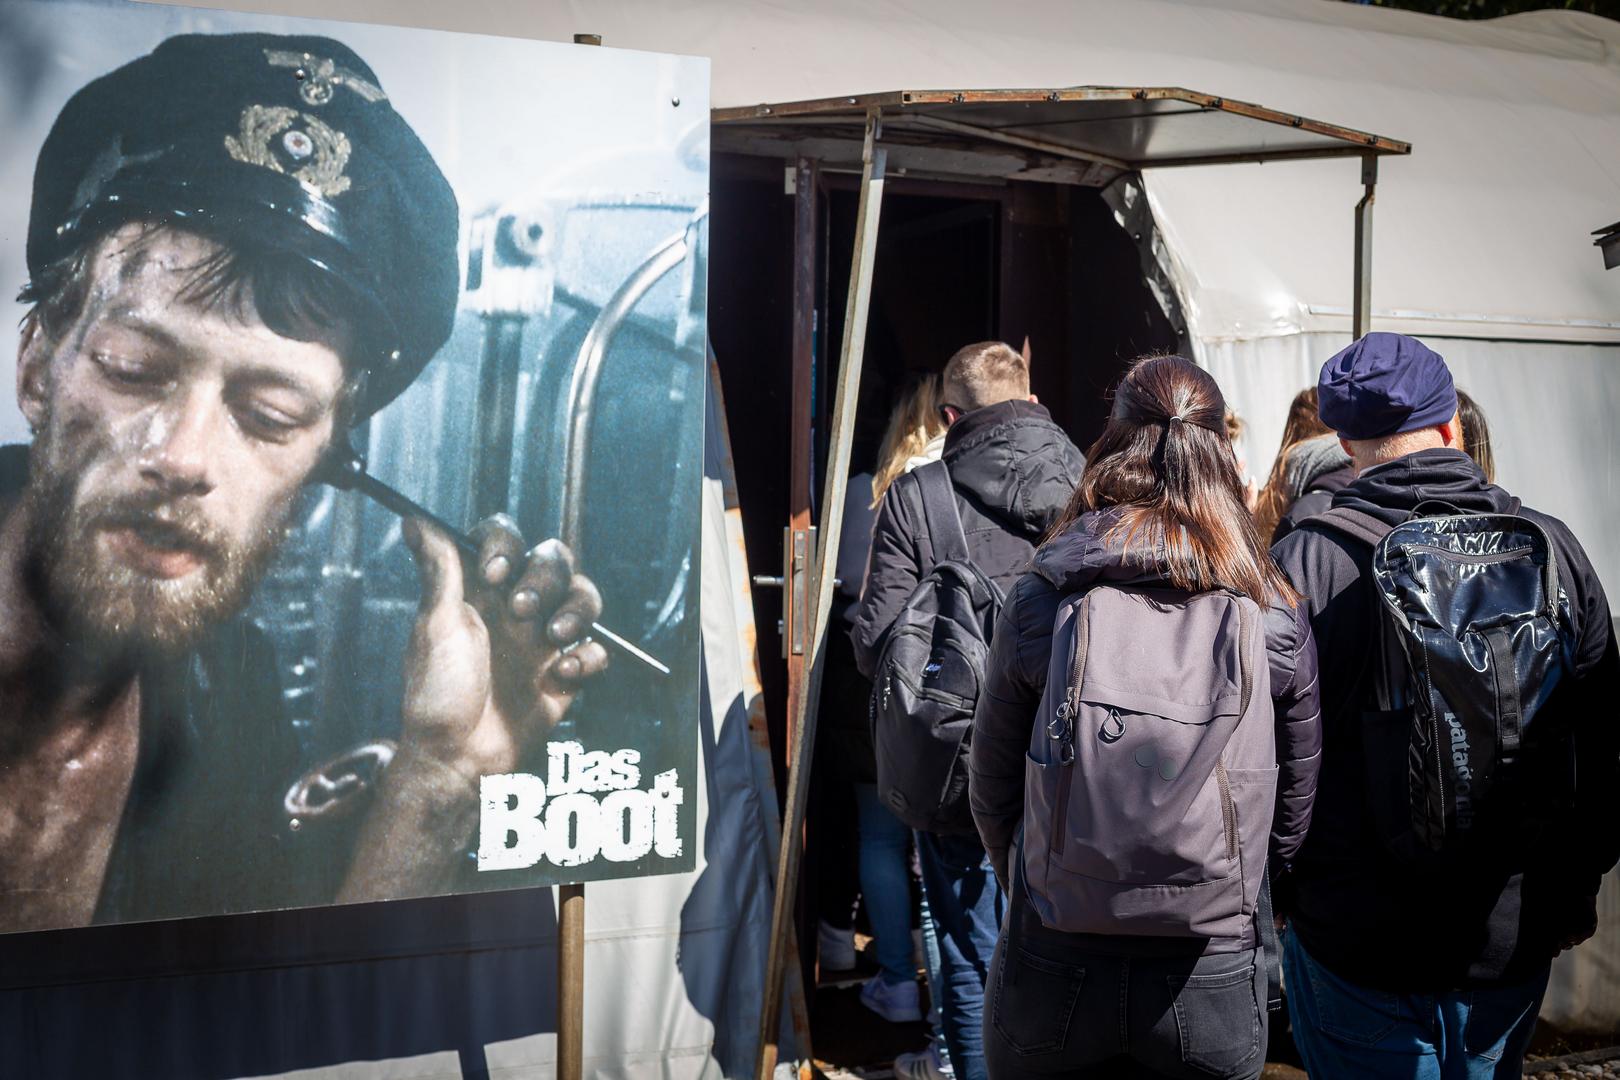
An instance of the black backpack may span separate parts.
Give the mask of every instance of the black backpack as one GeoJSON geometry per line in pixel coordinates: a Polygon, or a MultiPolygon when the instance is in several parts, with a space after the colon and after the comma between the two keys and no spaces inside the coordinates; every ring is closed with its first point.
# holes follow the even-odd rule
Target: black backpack
{"type": "Polygon", "coordinates": [[[1309,521],[1372,546],[1372,590],[1378,640],[1371,645],[1373,692],[1360,727],[1373,820],[1386,847],[1405,862],[1431,862],[1459,857],[1521,854],[1540,838],[1542,828],[1573,798],[1573,741],[1566,727],[1537,719],[1541,708],[1573,666],[1567,602],[1559,583],[1555,550],[1541,525],[1514,512],[1414,517],[1393,527],[1359,511],[1339,506],[1309,521]]]}
{"type": "Polygon", "coordinates": [[[936,560],[904,604],[885,638],[876,667],[869,712],[876,754],[877,782],[881,799],[906,826],[945,835],[974,833],[968,801],[967,753],[974,709],[982,686],[994,623],[1004,599],[999,587],[971,563],[947,467],[935,461],[914,470],[924,521],[936,560]]]}

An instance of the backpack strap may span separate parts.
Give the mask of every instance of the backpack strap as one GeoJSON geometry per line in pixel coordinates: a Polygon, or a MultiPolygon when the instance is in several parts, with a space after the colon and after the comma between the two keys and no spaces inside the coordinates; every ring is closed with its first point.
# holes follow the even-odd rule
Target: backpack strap
{"type": "Polygon", "coordinates": [[[1263,874],[1255,918],[1266,972],[1268,1013],[1280,1012],[1284,1005],[1282,992],[1281,951],[1274,916],[1269,865],[1263,874]]]}
{"type": "Polygon", "coordinates": [[[914,470],[923,509],[925,527],[933,547],[935,563],[968,560],[967,542],[948,469],[943,460],[928,463],[914,470]]]}
{"type": "Polygon", "coordinates": [[[1369,514],[1347,507],[1335,507],[1310,518],[1302,524],[1319,525],[1375,548],[1392,532],[1394,527],[1369,514]]]}

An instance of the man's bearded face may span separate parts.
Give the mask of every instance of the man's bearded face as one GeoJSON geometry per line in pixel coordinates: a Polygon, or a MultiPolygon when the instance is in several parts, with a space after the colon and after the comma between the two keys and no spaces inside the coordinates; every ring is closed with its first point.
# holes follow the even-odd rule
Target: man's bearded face
{"type": "Polygon", "coordinates": [[[79,317],[49,341],[37,330],[25,344],[19,363],[19,402],[37,430],[26,494],[29,581],[50,622],[69,644],[110,660],[148,654],[173,655],[194,645],[203,633],[243,607],[276,552],[303,484],[332,436],[343,371],[335,345],[281,338],[258,321],[248,296],[235,303],[199,303],[187,292],[196,266],[214,250],[212,243],[191,234],[130,228],[107,237],[91,259],[89,291],[79,317]]]}

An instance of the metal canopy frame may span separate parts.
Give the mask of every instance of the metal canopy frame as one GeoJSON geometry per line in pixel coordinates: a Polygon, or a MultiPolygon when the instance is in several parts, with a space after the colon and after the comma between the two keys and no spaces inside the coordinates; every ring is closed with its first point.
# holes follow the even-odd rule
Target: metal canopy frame
{"type": "Polygon", "coordinates": [[[797,513],[788,526],[797,562],[785,577],[803,574],[801,660],[790,668],[789,768],[755,1080],[771,1080],[777,1062],[779,1013],[802,844],[797,842],[805,809],[863,351],[885,175],[947,180],[1028,180],[1101,187],[1130,172],[1162,168],[1347,157],[1359,158],[1363,193],[1354,211],[1352,332],[1358,339],[1370,328],[1372,218],[1379,156],[1410,154],[1409,143],[1248,103],[1179,88],[1075,87],[1061,89],[902,91],[712,110],[712,148],[788,161],[796,207],[794,317],[795,417],[808,416],[814,297],[808,282],[814,259],[814,179],[817,171],[860,171],[860,192],[819,530],[808,528],[808,513],[797,513]]]}
{"type": "Polygon", "coordinates": [[[1218,164],[1410,153],[1410,143],[1246,102],[1175,87],[1072,87],[1057,89],[979,90],[910,90],[713,110],[716,149],[794,157],[784,147],[796,147],[830,166],[858,169],[865,118],[875,109],[883,117],[892,173],[960,170],[960,174],[1102,185],[1125,171],[1218,164]]]}

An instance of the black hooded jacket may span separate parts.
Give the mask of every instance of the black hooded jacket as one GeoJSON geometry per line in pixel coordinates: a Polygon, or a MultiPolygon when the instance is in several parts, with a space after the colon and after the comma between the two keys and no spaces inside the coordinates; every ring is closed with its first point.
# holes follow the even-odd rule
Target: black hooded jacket
{"type": "MultiPolygon", "coordinates": [[[[1031,572],[1020,578],[1001,613],[992,642],[985,688],[976,708],[970,751],[970,799],[976,825],[998,875],[1007,880],[1010,850],[1024,815],[1025,759],[1047,678],[1055,617],[1063,598],[1095,585],[1165,581],[1166,574],[1125,559],[1119,547],[1104,540],[1111,517],[1107,511],[1084,514],[1067,530],[1040,550],[1031,572]]],[[[1265,610],[1264,629],[1277,738],[1278,796],[1269,849],[1275,871],[1281,872],[1298,851],[1312,820],[1320,747],[1316,652],[1304,608],[1276,602],[1265,610]]]]}
{"type": "MultiPolygon", "coordinates": [[[[1005,591],[1028,567],[1036,544],[1065,508],[1084,468],[1084,457],[1041,404],[1013,399],[969,412],[950,427],[943,454],[952,481],[972,563],[1005,591]]],[[[908,473],[897,478],[885,495],[875,526],[866,584],[850,633],[860,671],[871,678],[886,634],[919,581],[936,564],[933,547],[922,520],[916,476],[908,473]]]]}
{"type": "MultiPolygon", "coordinates": [[[[1603,874],[1620,859],[1620,729],[1613,703],[1620,694],[1620,669],[1608,603],[1584,550],[1561,521],[1525,508],[1520,511],[1546,529],[1556,552],[1561,583],[1570,603],[1575,641],[1575,671],[1543,706],[1540,723],[1566,715],[1575,733],[1578,776],[1574,817],[1556,828],[1534,854],[1509,854],[1497,863],[1424,874],[1394,862],[1373,834],[1364,798],[1366,761],[1357,724],[1370,693],[1374,609],[1369,587],[1371,548],[1309,520],[1272,550],[1289,580],[1306,596],[1320,661],[1323,715],[1323,763],[1312,829],[1294,865],[1291,925],[1314,957],[1336,974],[1367,986],[1404,992],[1428,992],[1529,980],[1587,920],[1603,874]]],[[[1348,506],[1396,525],[1426,501],[1444,503],[1463,513],[1512,512],[1517,503],[1506,491],[1487,483],[1477,466],[1459,450],[1433,448],[1370,469],[1335,496],[1334,507],[1348,506]]]]}
{"type": "Polygon", "coordinates": [[[1289,507],[1281,517],[1270,539],[1274,544],[1297,529],[1302,522],[1330,509],[1337,493],[1356,479],[1356,473],[1353,466],[1345,465],[1311,478],[1304,492],[1289,507]]]}

